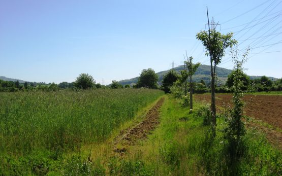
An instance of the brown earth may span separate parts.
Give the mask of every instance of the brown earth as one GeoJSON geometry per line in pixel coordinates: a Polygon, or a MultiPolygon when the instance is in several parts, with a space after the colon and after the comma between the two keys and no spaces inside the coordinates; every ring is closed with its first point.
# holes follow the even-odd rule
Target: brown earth
{"type": "MultiPolygon", "coordinates": [[[[259,129],[265,133],[270,141],[276,144],[282,148],[282,96],[278,95],[244,95],[243,100],[245,104],[244,109],[244,116],[251,117],[255,119],[252,123],[247,123],[247,126],[252,128],[259,129]],[[271,124],[269,125],[266,124],[271,124]]],[[[217,111],[220,113],[227,109],[227,108],[232,107],[232,94],[217,94],[216,97],[217,111]]],[[[207,94],[198,95],[200,94],[194,96],[197,101],[210,103],[211,95],[207,94]]]]}
{"type": "Polygon", "coordinates": [[[127,151],[127,146],[133,145],[137,143],[138,141],[146,138],[148,134],[150,134],[157,126],[160,122],[159,121],[159,110],[162,105],[164,101],[164,98],[161,98],[147,113],[143,121],[142,121],[133,127],[129,127],[128,129],[122,130],[118,136],[114,139],[114,152],[118,153],[122,155],[127,151]]]}

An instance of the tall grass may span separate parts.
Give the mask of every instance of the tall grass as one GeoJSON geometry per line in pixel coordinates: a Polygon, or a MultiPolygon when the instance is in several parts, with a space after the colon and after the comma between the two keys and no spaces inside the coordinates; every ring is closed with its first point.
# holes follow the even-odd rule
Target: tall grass
{"type": "Polygon", "coordinates": [[[7,153],[18,156],[24,155],[36,150],[44,150],[60,152],[68,150],[75,151],[79,149],[81,145],[105,140],[110,135],[112,131],[123,123],[133,118],[137,111],[149,103],[157,99],[163,92],[155,90],[139,90],[127,89],[125,90],[94,90],[74,92],[72,91],[46,92],[27,92],[5,93],[0,93],[0,153],[7,153]]]}

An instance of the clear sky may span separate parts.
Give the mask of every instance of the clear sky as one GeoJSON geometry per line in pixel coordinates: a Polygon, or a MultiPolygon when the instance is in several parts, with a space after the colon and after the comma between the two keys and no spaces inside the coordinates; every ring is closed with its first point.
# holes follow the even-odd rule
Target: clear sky
{"type": "MultiPolygon", "coordinates": [[[[175,66],[182,64],[184,60],[183,55],[187,49],[188,56],[193,56],[195,61],[208,64],[208,59],[204,54],[202,45],[195,37],[198,31],[205,30],[207,21],[206,12],[208,6],[210,17],[214,17],[214,21],[220,23],[217,28],[221,33],[234,32],[234,38],[238,40],[240,50],[244,50],[247,46],[251,48],[248,61],[244,66],[248,75],[266,75],[281,78],[282,74],[282,0],[235,0],[231,1],[219,0],[97,0],[0,0],[0,76],[38,82],[53,82],[57,83],[65,81],[73,82],[80,73],[87,73],[93,76],[97,82],[107,84],[114,80],[128,79],[139,75],[143,69],[153,68],[156,72],[172,68],[172,61],[175,66]]],[[[226,68],[233,68],[228,51],[219,66],[226,68]]]]}

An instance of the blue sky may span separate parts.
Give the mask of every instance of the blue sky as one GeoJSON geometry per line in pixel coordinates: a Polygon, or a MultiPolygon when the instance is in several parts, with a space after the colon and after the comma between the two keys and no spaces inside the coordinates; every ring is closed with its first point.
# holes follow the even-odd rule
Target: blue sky
{"type": "MultiPolygon", "coordinates": [[[[235,0],[231,1],[217,0],[210,1],[206,0],[189,1],[179,0],[84,0],[0,0],[0,61],[1,65],[0,76],[20,79],[28,81],[45,82],[53,82],[57,83],[65,81],[73,82],[80,73],[87,73],[93,76],[97,82],[107,84],[114,80],[128,79],[139,75],[143,69],[152,68],[157,72],[171,68],[173,61],[175,66],[182,64],[184,60],[183,55],[187,49],[188,56],[193,56],[195,61],[205,64],[209,63],[208,57],[204,56],[203,46],[195,37],[198,31],[204,30],[207,22],[206,13],[206,7],[210,8],[208,13],[220,24],[217,28],[221,33],[234,32],[234,37],[239,43],[239,49],[243,51],[247,46],[251,48],[248,61],[244,66],[248,75],[266,75],[281,78],[282,74],[282,42],[282,22],[282,0],[235,0]]],[[[232,69],[233,65],[228,51],[219,66],[232,69]]]]}

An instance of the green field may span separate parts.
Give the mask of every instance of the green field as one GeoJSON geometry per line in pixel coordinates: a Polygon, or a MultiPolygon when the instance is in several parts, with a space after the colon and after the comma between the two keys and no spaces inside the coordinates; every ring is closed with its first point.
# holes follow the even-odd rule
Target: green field
{"type": "Polygon", "coordinates": [[[182,105],[182,101],[169,95],[164,96],[162,91],[145,89],[105,89],[81,91],[31,92],[0,93],[0,175],[123,175],[282,175],[282,151],[268,142],[263,133],[254,128],[247,128],[246,135],[242,138],[245,148],[240,160],[230,164],[230,157],[228,153],[228,142],[223,135],[226,127],[225,117],[221,115],[218,117],[217,136],[212,138],[209,126],[203,124],[206,118],[205,112],[210,109],[199,102],[195,102],[193,111],[182,105]],[[136,144],[125,146],[126,150],[122,155],[114,152],[114,142],[117,136],[121,134],[129,127],[135,126],[144,120],[144,116],[149,112],[160,97],[164,97],[165,101],[160,109],[160,122],[155,130],[149,132],[145,140],[139,140],[136,144]]]}
{"type": "MultiPolygon", "coordinates": [[[[28,168],[20,168],[26,165],[34,165],[29,163],[35,161],[34,157],[46,156],[55,160],[59,158],[64,154],[68,152],[79,152],[83,145],[102,142],[108,138],[114,130],[124,123],[135,117],[138,111],[154,101],[164,93],[158,90],[136,89],[104,90],[99,90],[80,91],[34,92],[0,93],[0,164],[0,175],[11,170],[16,170],[14,174],[17,175],[17,169],[21,173],[30,169],[28,168]],[[17,161],[18,158],[24,159],[24,161],[17,161]]],[[[43,163],[46,161],[41,161],[39,163],[43,163]]]]}

